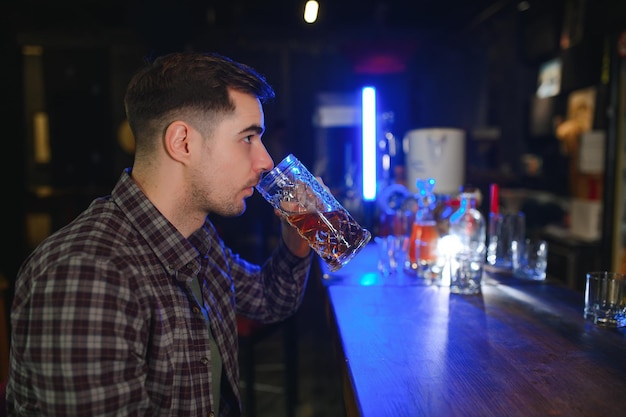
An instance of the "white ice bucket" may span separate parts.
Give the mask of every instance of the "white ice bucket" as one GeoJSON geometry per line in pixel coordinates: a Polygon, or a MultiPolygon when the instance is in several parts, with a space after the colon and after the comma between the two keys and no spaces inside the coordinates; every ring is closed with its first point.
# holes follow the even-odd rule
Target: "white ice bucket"
{"type": "Polygon", "coordinates": [[[465,173],[465,133],[462,129],[450,128],[425,128],[408,131],[404,138],[404,148],[407,153],[406,163],[407,167],[407,186],[412,193],[417,192],[416,183],[417,178],[433,178],[436,182],[434,190],[436,194],[454,194],[459,192],[459,188],[463,185],[465,173]]]}

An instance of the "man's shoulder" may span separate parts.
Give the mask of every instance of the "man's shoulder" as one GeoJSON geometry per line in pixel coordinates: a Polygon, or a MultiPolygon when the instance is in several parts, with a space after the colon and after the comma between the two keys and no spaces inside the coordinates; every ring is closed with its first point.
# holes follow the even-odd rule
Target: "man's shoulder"
{"type": "Polygon", "coordinates": [[[126,238],[130,235],[134,234],[135,228],[131,223],[127,216],[110,201],[104,200],[96,200],[83,212],[71,222],[62,228],[52,236],[52,238],[61,239],[72,239],[77,238],[80,240],[104,241],[104,243],[112,239],[116,241],[126,238]]]}
{"type": "Polygon", "coordinates": [[[135,228],[122,212],[111,207],[108,203],[100,204],[94,202],[90,207],[68,224],[56,231],[44,240],[35,251],[38,256],[58,256],[76,254],[84,254],[96,256],[101,256],[124,247],[133,248],[137,246],[138,235],[135,228]]]}

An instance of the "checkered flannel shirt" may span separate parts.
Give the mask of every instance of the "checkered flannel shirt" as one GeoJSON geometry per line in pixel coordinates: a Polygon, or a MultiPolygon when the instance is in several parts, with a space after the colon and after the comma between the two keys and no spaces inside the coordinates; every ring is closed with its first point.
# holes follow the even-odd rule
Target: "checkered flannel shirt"
{"type": "Polygon", "coordinates": [[[268,322],[282,320],[294,312],[301,302],[312,258],[297,258],[281,242],[264,266],[250,264],[231,252],[223,243],[209,220],[188,239],[184,238],[150,202],[132,179],[129,169],[124,172],[110,196],[95,200],[78,218],[42,243],[24,263],[17,278],[11,317],[12,335],[8,401],[10,415],[83,416],[239,416],[241,412],[238,378],[236,313],[268,322]],[[212,380],[208,333],[204,316],[194,300],[190,284],[195,275],[199,278],[212,330],[223,360],[222,386],[219,413],[212,409],[211,384],[212,380]]]}

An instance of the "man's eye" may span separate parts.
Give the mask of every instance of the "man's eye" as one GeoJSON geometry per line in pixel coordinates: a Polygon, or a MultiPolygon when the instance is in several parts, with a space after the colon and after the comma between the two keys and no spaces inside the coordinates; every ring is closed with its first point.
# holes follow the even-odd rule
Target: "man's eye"
{"type": "Polygon", "coordinates": [[[252,141],[253,135],[248,135],[250,136],[246,136],[244,139],[244,140],[246,143],[250,143],[252,141]]]}

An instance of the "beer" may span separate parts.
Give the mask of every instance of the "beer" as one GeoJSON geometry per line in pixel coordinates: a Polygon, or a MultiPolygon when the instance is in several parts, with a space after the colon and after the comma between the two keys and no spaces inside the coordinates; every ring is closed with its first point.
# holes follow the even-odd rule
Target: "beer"
{"type": "Polygon", "coordinates": [[[328,266],[332,272],[337,271],[350,260],[368,243],[371,237],[370,232],[360,226],[335,198],[323,183],[311,174],[299,160],[290,154],[271,170],[263,176],[256,188],[261,194],[308,242],[310,246],[328,266]]]}
{"type": "Polygon", "coordinates": [[[332,272],[337,270],[371,239],[370,232],[360,226],[346,211],[338,210],[324,212],[311,212],[292,214],[286,216],[289,223],[293,225],[327,264],[332,272]]]}

